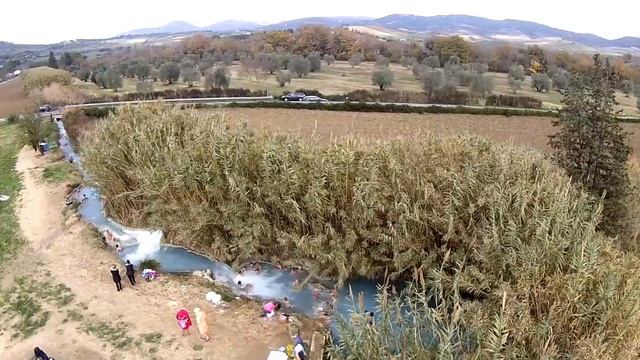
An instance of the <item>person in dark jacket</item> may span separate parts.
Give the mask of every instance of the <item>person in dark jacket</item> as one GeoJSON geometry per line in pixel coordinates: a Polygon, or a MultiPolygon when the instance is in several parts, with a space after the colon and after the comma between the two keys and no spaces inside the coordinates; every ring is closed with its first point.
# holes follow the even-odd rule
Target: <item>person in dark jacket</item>
{"type": "Polygon", "coordinates": [[[126,259],[126,274],[132,286],[135,286],[136,284],[134,267],[133,266],[128,259],[127,261],[126,259]]]}
{"type": "Polygon", "coordinates": [[[111,274],[114,282],[115,282],[117,289],[117,291],[121,291],[122,290],[121,277],[116,265],[114,264],[111,269],[111,274]]]}
{"type": "Polygon", "coordinates": [[[48,360],[50,359],[45,352],[40,349],[39,347],[35,347],[34,349],[35,359],[38,360],[48,360]]]}

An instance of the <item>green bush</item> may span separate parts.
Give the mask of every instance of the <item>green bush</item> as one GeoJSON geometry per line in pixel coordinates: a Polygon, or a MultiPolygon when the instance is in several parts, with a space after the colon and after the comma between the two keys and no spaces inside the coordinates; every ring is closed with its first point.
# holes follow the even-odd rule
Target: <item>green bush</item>
{"type": "Polygon", "coordinates": [[[156,271],[160,271],[161,267],[161,265],[159,261],[153,258],[146,258],[139,263],[138,268],[141,272],[144,269],[151,269],[156,271]]]}

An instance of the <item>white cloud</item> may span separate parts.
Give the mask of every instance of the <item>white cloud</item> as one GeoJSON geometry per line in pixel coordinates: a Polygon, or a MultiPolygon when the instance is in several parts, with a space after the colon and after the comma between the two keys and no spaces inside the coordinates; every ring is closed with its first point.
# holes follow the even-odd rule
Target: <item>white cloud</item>
{"type": "Polygon", "coordinates": [[[549,0],[527,1],[465,0],[440,2],[423,0],[367,1],[324,0],[313,2],[303,2],[305,6],[293,6],[291,2],[252,0],[230,2],[186,0],[177,1],[159,0],[152,1],[112,0],[105,2],[70,0],[59,0],[54,3],[43,0],[26,0],[21,2],[13,1],[2,4],[2,20],[0,24],[0,40],[23,43],[48,43],[79,38],[105,38],[136,28],[160,26],[171,21],[186,21],[201,26],[224,20],[233,19],[263,22],[273,22],[309,16],[366,16],[377,17],[395,13],[407,13],[426,16],[435,15],[460,14],[481,16],[497,19],[507,18],[532,21],[571,31],[592,33],[608,38],[615,38],[623,36],[640,36],[640,28],[634,26],[640,2],[627,0],[611,0],[599,5],[582,2],[549,0]]]}

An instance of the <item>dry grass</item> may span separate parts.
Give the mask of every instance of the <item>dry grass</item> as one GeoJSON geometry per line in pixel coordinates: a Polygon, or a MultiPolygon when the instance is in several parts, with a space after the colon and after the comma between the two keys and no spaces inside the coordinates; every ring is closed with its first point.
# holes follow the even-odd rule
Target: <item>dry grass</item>
{"type": "MultiPolygon", "coordinates": [[[[228,121],[235,123],[246,122],[250,127],[269,131],[288,132],[308,136],[314,134],[324,141],[349,137],[363,138],[371,140],[384,140],[414,136],[418,134],[433,134],[440,136],[474,135],[503,143],[508,143],[535,148],[542,151],[548,151],[548,136],[555,132],[548,117],[509,117],[493,115],[431,114],[389,114],[280,109],[226,109],[224,112],[228,121]]],[[[632,132],[630,144],[635,154],[640,154],[640,124],[623,124],[626,130],[632,132]]],[[[200,110],[219,112],[222,110],[200,110]]]]}
{"type": "Polygon", "coordinates": [[[57,83],[54,83],[44,88],[41,92],[42,99],[47,103],[57,105],[63,105],[76,104],[84,101],[84,97],[80,90],[75,87],[62,85],[57,83]]]}
{"type": "Polygon", "coordinates": [[[23,112],[31,106],[31,102],[27,97],[23,90],[23,82],[21,78],[17,78],[6,83],[0,84],[0,119],[11,114],[23,112]]]}

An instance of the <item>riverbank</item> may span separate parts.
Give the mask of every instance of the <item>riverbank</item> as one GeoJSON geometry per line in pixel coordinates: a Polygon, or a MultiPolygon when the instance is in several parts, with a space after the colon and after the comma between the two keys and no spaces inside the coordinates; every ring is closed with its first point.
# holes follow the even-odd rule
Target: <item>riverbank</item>
{"type": "MultiPolygon", "coordinates": [[[[23,183],[17,214],[26,245],[5,267],[2,288],[3,325],[0,334],[0,358],[15,359],[28,359],[34,346],[40,346],[55,358],[80,359],[190,359],[199,358],[250,359],[263,360],[270,350],[288,344],[289,337],[286,325],[267,323],[259,318],[260,306],[254,302],[244,300],[232,301],[227,308],[217,309],[205,301],[204,294],[210,290],[210,284],[193,277],[163,275],[158,281],[139,283],[135,289],[126,284],[123,293],[116,292],[107,267],[118,260],[115,254],[101,247],[99,239],[89,227],[70,212],[62,214],[68,186],[65,182],[50,183],[43,179],[43,169],[57,163],[58,156],[43,156],[23,148],[16,164],[23,183]],[[212,340],[206,343],[199,339],[194,328],[190,337],[180,337],[174,318],[176,310],[183,307],[192,310],[196,305],[207,311],[212,340]],[[20,295],[23,301],[19,304],[6,294],[20,295]]],[[[313,324],[305,323],[303,333],[310,337],[313,324]]]]}

